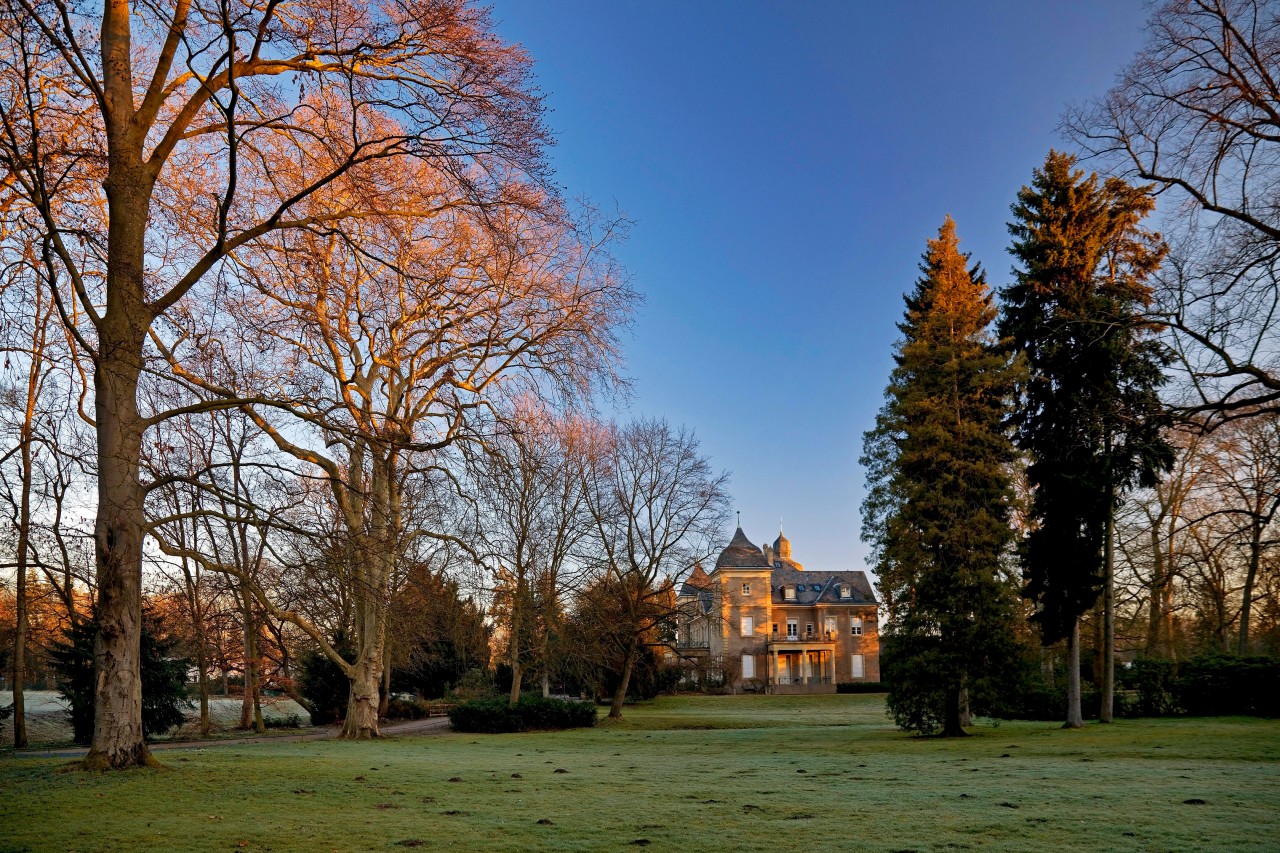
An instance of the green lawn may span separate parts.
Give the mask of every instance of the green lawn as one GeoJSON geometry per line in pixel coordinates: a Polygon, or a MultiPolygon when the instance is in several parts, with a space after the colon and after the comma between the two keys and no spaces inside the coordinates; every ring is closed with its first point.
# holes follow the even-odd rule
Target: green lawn
{"type": "Polygon", "coordinates": [[[661,849],[682,851],[791,850],[925,851],[944,850],[1280,850],[1280,722],[1240,718],[1128,721],[1068,733],[1049,723],[1019,723],[975,728],[972,738],[956,741],[911,739],[886,724],[881,696],[669,698],[629,710],[624,721],[584,731],[494,736],[457,735],[405,737],[376,743],[308,742],[159,753],[168,769],[101,775],[61,771],[65,760],[0,759],[0,851],[215,850],[336,851],[422,849],[531,850],[661,849]]]}

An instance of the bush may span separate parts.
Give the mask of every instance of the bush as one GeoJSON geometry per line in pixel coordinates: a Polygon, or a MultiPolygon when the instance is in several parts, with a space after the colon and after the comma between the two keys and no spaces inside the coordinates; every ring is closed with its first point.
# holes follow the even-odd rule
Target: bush
{"type": "Polygon", "coordinates": [[[386,719],[414,720],[423,719],[430,716],[430,704],[422,700],[409,700],[394,698],[387,702],[386,719]]]}
{"type": "Polygon", "coordinates": [[[264,724],[266,729],[297,729],[302,727],[302,722],[300,716],[296,714],[292,714],[284,716],[278,716],[264,717],[264,724]]]}
{"type": "Polygon", "coordinates": [[[836,684],[836,693],[843,694],[883,693],[888,691],[888,686],[882,682],[842,682],[836,684]]]}
{"type": "Polygon", "coordinates": [[[1117,693],[1117,714],[1127,717],[1148,717],[1163,716],[1175,713],[1177,705],[1173,692],[1173,661],[1151,658],[1139,658],[1127,666],[1116,668],[1118,686],[1128,694],[1117,693]]]}
{"type": "Polygon", "coordinates": [[[452,727],[459,732],[484,733],[518,732],[533,729],[559,729],[595,726],[596,710],[592,703],[530,697],[521,697],[517,705],[511,706],[503,699],[486,699],[463,702],[450,709],[449,716],[452,727]]]}
{"type": "Polygon", "coordinates": [[[1182,711],[1194,716],[1235,715],[1280,716],[1280,660],[1268,657],[1237,657],[1208,653],[1191,659],[1181,665],[1178,678],[1173,682],[1172,691],[1182,711]]]}
{"type": "MultiPolygon", "coordinates": [[[[186,697],[185,682],[190,659],[171,657],[178,641],[165,633],[161,619],[149,608],[144,608],[141,631],[140,660],[143,735],[148,739],[182,724],[185,710],[193,706],[186,697]]],[[[87,744],[92,740],[95,710],[94,642],[97,631],[96,616],[69,627],[64,641],[51,644],[50,656],[58,676],[59,691],[68,704],[75,743],[87,744]]]]}
{"type": "MultiPolygon", "coordinates": [[[[319,650],[309,650],[301,657],[299,680],[302,695],[307,700],[313,725],[325,725],[344,719],[350,696],[350,682],[340,667],[319,650]]],[[[344,632],[337,631],[331,641],[332,648],[345,658],[354,659],[354,651],[344,632]]]]}
{"type": "Polygon", "coordinates": [[[491,699],[497,699],[498,695],[492,674],[486,669],[474,668],[465,673],[451,689],[446,692],[446,698],[455,699],[461,701],[491,699]]]}

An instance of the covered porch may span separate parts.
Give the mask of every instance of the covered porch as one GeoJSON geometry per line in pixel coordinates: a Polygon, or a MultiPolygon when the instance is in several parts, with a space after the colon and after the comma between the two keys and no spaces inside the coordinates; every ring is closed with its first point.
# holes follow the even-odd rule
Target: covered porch
{"type": "Polygon", "coordinates": [[[767,647],[769,692],[779,694],[835,693],[835,642],[781,640],[768,643],[767,647]]]}

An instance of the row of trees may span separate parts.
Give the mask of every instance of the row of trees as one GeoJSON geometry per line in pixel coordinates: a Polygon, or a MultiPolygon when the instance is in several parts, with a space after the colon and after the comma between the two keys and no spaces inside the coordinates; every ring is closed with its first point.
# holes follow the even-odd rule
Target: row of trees
{"type": "Polygon", "coordinates": [[[1274,310],[1277,294],[1274,150],[1280,103],[1273,72],[1280,60],[1280,18],[1269,5],[1251,0],[1175,0],[1153,10],[1149,43],[1104,100],[1069,112],[1065,126],[1074,140],[1117,172],[1105,180],[1077,169],[1074,156],[1052,151],[1012,208],[1014,276],[996,306],[978,267],[969,268],[949,219],[925,256],[923,276],[910,296],[885,407],[865,443],[870,489],[864,508],[864,533],[873,547],[890,619],[883,642],[892,711],[907,728],[960,735],[966,699],[990,708],[1012,689],[1029,639],[1067,644],[1067,726],[1081,726],[1080,623],[1086,616],[1094,629],[1103,722],[1113,715],[1118,620],[1125,649],[1174,658],[1195,646],[1249,653],[1276,630],[1275,557],[1277,385],[1274,310]],[[1141,225],[1167,190],[1167,238],[1141,225]],[[1016,592],[1033,604],[1026,626],[1016,592]]]}
{"type": "Polygon", "coordinates": [[[588,574],[618,597],[624,641],[622,684],[671,581],[724,510],[723,479],[709,470],[692,436],[656,422],[620,427],[580,422],[556,412],[588,411],[594,395],[619,388],[618,335],[638,298],[610,253],[627,223],[561,197],[542,157],[548,136],[526,54],[496,37],[486,12],[462,0],[240,4],[184,0],[158,5],[106,0],[97,7],[54,0],[2,0],[0,9],[0,261],[3,265],[6,441],[3,462],[15,578],[17,707],[25,670],[27,579],[33,570],[69,602],[91,590],[96,638],[95,718],[87,768],[120,768],[146,763],[138,653],[147,564],[165,568],[200,660],[224,612],[236,614],[247,698],[258,693],[270,657],[285,684],[300,643],[318,648],[350,681],[345,736],[373,737],[398,641],[415,636],[418,613],[410,593],[451,596],[465,623],[484,607],[503,614],[517,672],[531,643],[547,645],[571,579],[588,574]],[[451,584],[477,565],[495,575],[468,612],[451,584]]]}

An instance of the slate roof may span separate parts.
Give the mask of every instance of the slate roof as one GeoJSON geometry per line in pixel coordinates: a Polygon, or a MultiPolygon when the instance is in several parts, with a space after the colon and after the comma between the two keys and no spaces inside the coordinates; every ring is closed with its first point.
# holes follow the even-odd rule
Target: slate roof
{"type": "Polygon", "coordinates": [[[716,568],[768,568],[769,566],[761,549],[749,541],[739,526],[729,545],[721,552],[716,562],[716,568]]]}
{"type": "Polygon", "coordinates": [[[810,606],[818,603],[849,604],[873,604],[877,603],[871,586],[865,572],[858,570],[832,572],[808,570],[798,570],[785,566],[775,567],[771,574],[772,602],[777,605],[810,606]],[[797,587],[795,600],[784,600],[783,588],[790,585],[797,587]],[[840,599],[839,587],[842,583],[851,585],[852,598],[840,599]]]}
{"type": "Polygon", "coordinates": [[[696,595],[701,591],[706,591],[712,589],[713,583],[710,578],[702,567],[700,563],[695,563],[694,569],[689,576],[684,582],[679,593],[680,596],[689,596],[696,595]]]}

